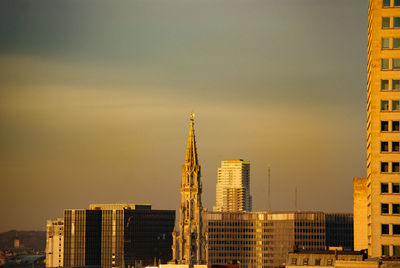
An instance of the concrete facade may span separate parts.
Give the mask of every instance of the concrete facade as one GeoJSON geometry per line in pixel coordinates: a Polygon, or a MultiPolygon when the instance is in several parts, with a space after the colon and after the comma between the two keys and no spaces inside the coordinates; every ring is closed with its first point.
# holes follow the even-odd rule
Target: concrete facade
{"type": "Polygon", "coordinates": [[[213,209],[214,211],[223,212],[227,212],[252,211],[252,198],[250,194],[250,162],[244,161],[241,159],[232,159],[230,160],[221,161],[221,166],[218,170],[218,177],[216,187],[216,204],[213,209]]]}
{"type": "MultiPolygon", "coordinates": [[[[365,247],[365,239],[367,239],[368,247],[368,253],[372,258],[384,255],[395,256],[400,256],[400,193],[399,189],[400,177],[400,150],[399,146],[400,136],[400,38],[400,3],[396,0],[369,0],[368,33],[367,87],[367,175],[366,179],[367,217],[364,216],[365,212],[361,205],[364,201],[355,198],[355,217],[360,220],[360,229],[356,225],[355,234],[355,248],[365,247]]],[[[358,197],[363,196],[359,193],[358,197]]]]}
{"type": "Polygon", "coordinates": [[[64,243],[64,220],[61,218],[53,220],[48,220],[46,226],[47,233],[46,236],[46,267],[63,267],[64,243]]]}
{"type": "Polygon", "coordinates": [[[368,225],[367,220],[367,178],[353,178],[353,206],[354,228],[354,250],[359,250],[368,249],[368,237],[367,233],[368,229],[367,230],[368,225]]]}

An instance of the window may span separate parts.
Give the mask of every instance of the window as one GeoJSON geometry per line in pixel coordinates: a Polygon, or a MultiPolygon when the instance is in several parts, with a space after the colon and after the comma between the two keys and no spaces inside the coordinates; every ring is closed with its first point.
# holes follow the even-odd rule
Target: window
{"type": "Polygon", "coordinates": [[[393,256],[398,257],[400,257],[400,246],[396,245],[394,245],[393,248],[393,256]]]}
{"type": "Polygon", "coordinates": [[[389,172],[389,163],[387,162],[381,162],[381,171],[382,173],[389,172]]]}
{"type": "Polygon", "coordinates": [[[400,17],[394,17],[393,20],[393,27],[397,28],[400,27],[400,17]]]}
{"type": "Polygon", "coordinates": [[[382,28],[390,28],[390,17],[382,17],[382,28]]]}
{"type": "Polygon", "coordinates": [[[400,121],[392,121],[392,131],[400,131],[400,121]]]}
{"type": "Polygon", "coordinates": [[[304,258],[303,261],[303,265],[308,265],[308,261],[309,259],[308,258],[304,258]]]}
{"type": "Polygon", "coordinates": [[[392,183],[392,193],[400,193],[400,184],[398,183],[392,183]]]}
{"type": "Polygon", "coordinates": [[[383,0],[383,7],[390,7],[390,0],[383,0]]]}
{"type": "Polygon", "coordinates": [[[292,258],[291,260],[291,264],[294,265],[298,264],[297,263],[297,258],[292,258]]]}
{"type": "Polygon", "coordinates": [[[400,225],[398,224],[393,224],[392,229],[392,234],[395,235],[400,235],[400,225]]]}
{"type": "Polygon", "coordinates": [[[390,48],[390,44],[389,40],[391,39],[387,38],[382,38],[381,44],[381,48],[384,49],[388,49],[390,48]]]}
{"type": "Polygon", "coordinates": [[[392,80],[392,90],[400,90],[400,80],[392,80]]]}
{"type": "Polygon", "coordinates": [[[392,162],[392,172],[396,173],[400,172],[400,163],[398,162],[392,162]]]}
{"type": "Polygon", "coordinates": [[[382,256],[389,256],[389,246],[387,245],[383,245],[381,246],[382,250],[382,256]]]}
{"type": "Polygon", "coordinates": [[[315,262],[316,267],[317,266],[321,265],[321,259],[316,259],[315,262]]]}
{"type": "Polygon", "coordinates": [[[392,69],[398,70],[399,68],[400,70],[400,59],[392,59],[392,69]]]}
{"type": "Polygon", "coordinates": [[[392,142],[392,152],[399,152],[400,150],[400,143],[398,142],[392,142]]]}
{"type": "Polygon", "coordinates": [[[389,150],[389,143],[386,141],[382,141],[381,144],[381,152],[388,152],[389,150]]]}
{"type": "Polygon", "coordinates": [[[388,70],[389,68],[389,59],[381,59],[381,69],[384,70],[388,70]]]}
{"type": "Polygon", "coordinates": [[[388,183],[381,183],[381,193],[388,193],[389,191],[388,183]]]}
{"type": "Polygon", "coordinates": [[[400,109],[400,101],[398,100],[392,100],[392,110],[395,111],[399,111],[400,109]]]}
{"type": "Polygon", "coordinates": [[[334,265],[333,264],[333,259],[328,259],[327,261],[327,265],[330,266],[334,265]]]}
{"type": "Polygon", "coordinates": [[[388,235],[389,233],[389,224],[382,224],[381,227],[381,234],[384,235],[388,235]]]}
{"type": "Polygon", "coordinates": [[[388,121],[381,121],[381,131],[388,131],[389,129],[389,125],[388,121]]]}
{"type": "Polygon", "coordinates": [[[398,0],[394,0],[394,5],[395,7],[400,6],[400,1],[398,0]]]}
{"type": "Polygon", "coordinates": [[[381,214],[388,214],[389,212],[389,204],[385,203],[381,203],[381,214]]]}
{"type": "Polygon", "coordinates": [[[389,80],[381,80],[381,89],[382,91],[386,91],[389,90],[389,80]]]}
{"type": "Polygon", "coordinates": [[[392,214],[400,214],[400,204],[392,204],[392,214]]]}
{"type": "Polygon", "coordinates": [[[400,47],[400,38],[393,38],[392,48],[395,49],[399,49],[400,47]]]}
{"type": "Polygon", "coordinates": [[[381,111],[388,111],[389,109],[389,101],[387,100],[381,100],[381,111]]]}

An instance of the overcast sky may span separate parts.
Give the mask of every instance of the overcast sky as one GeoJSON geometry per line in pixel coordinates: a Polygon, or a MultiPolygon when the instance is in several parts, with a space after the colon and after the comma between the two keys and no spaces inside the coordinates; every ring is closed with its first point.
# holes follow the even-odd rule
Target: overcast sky
{"type": "Polygon", "coordinates": [[[179,189],[189,127],[189,115],[192,110],[196,115],[195,128],[199,158],[202,169],[203,203],[210,210],[215,203],[215,186],[220,160],[239,158],[251,161],[251,189],[254,211],[267,210],[267,165],[271,166],[271,190],[272,210],[294,210],[294,190],[298,188],[298,209],[332,212],[352,212],[352,178],[366,176],[365,160],[367,0],[59,0],[2,0],[0,5],[0,179],[0,232],[12,229],[45,230],[46,219],[61,217],[66,208],[88,208],[90,203],[113,202],[151,203],[155,209],[178,209],[180,197],[179,189]]]}

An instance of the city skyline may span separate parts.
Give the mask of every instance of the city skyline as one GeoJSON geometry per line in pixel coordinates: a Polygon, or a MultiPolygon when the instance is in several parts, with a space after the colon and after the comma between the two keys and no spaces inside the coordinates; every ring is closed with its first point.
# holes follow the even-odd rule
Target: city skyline
{"type": "Polygon", "coordinates": [[[267,165],[271,165],[272,211],[294,210],[294,188],[298,187],[298,209],[332,212],[350,212],[352,208],[352,177],[365,175],[365,69],[367,1],[283,0],[277,4],[272,1],[212,1],[188,2],[173,0],[167,3],[160,1],[107,2],[99,0],[90,7],[80,1],[53,1],[23,2],[4,1],[0,3],[0,23],[7,26],[0,29],[0,123],[1,161],[0,176],[4,193],[0,198],[0,213],[7,216],[0,224],[0,232],[12,229],[45,229],[47,219],[61,217],[63,208],[86,207],[90,203],[151,203],[155,209],[178,209],[181,165],[187,136],[186,123],[190,110],[196,112],[196,136],[203,183],[203,203],[210,211],[215,203],[215,187],[218,167],[222,159],[241,158],[252,162],[251,194],[255,211],[267,210],[267,165]],[[60,4],[64,13],[58,16],[60,4]]]}

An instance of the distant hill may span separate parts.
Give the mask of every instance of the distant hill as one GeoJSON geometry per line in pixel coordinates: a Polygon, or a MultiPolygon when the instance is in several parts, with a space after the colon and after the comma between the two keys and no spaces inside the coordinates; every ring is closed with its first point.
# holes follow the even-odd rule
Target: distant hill
{"type": "Polygon", "coordinates": [[[14,240],[19,238],[21,244],[23,248],[39,250],[41,251],[45,250],[46,238],[46,231],[21,231],[11,230],[11,231],[0,233],[0,249],[8,249],[14,247],[14,240]]]}

